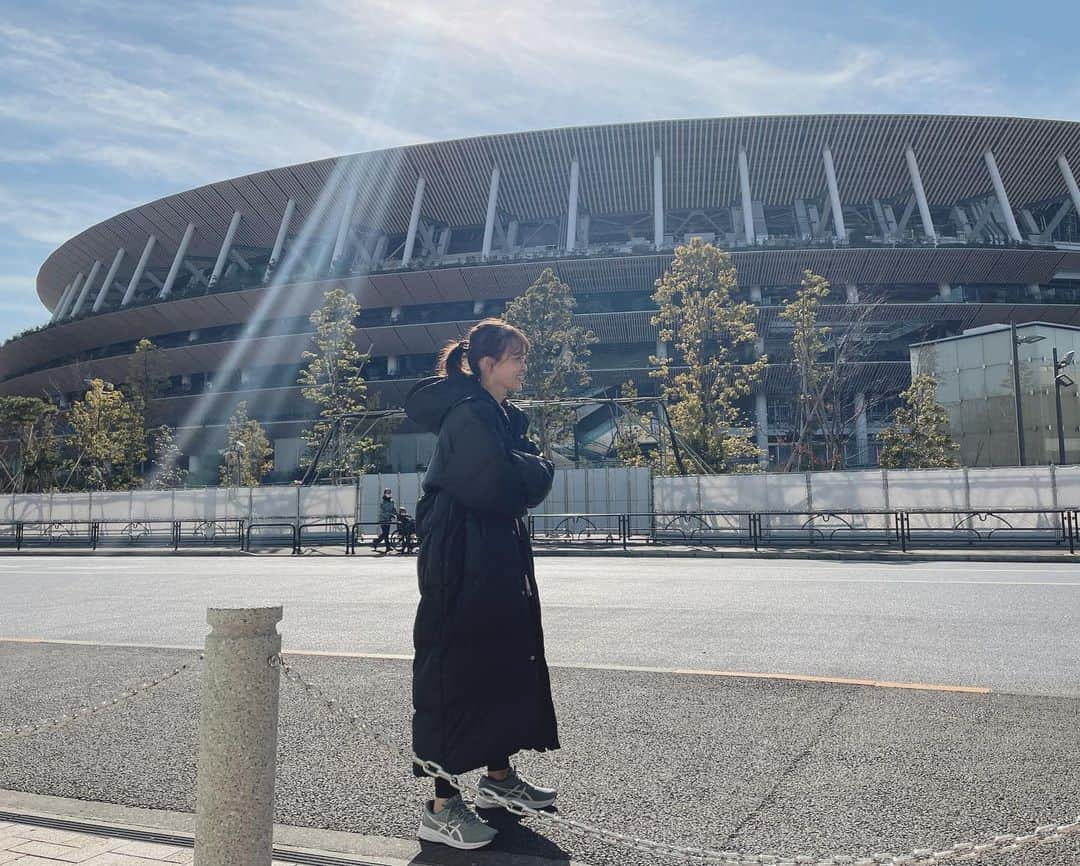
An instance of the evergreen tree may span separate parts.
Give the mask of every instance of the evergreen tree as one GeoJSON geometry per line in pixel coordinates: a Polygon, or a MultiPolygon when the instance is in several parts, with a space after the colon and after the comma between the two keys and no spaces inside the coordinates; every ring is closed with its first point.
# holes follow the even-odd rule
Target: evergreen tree
{"type": "Polygon", "coordinates": [[[183,487],[187,479],[188,471],[180,466],[183,456],[176,442],[172,428],[167,425],[161,425],[154,430],[153,457],[154,467],[148,479],[148,486],[153,489],[166,489],[183,487]]]}
{"type": "Polygon", "coordinates": [[[530,410],[531,430],[536,436],[543,453],[550,454],[553,447],[564,443],[572,436],[576,415],[572,408],[549,405],[549,401],[557,401],[578,394],[589,384],[588,361],[591,353],[588,347],[598,340],[593,333],[574,321],[576,302],[569,286],[560,280],[549,267],[522,294],[507,304],[503,319],[526,334],[532,344],[527,359],[528,367],[524,390],[526,395],[542,402],[530,410]]]}
{"type": "MultiPolygon", "coordinates": [[[[641,440],[642,434],[649,429],[634,403],[618,404],[614,420],[614,450],[621,464],[628,467],[643,467],[648,465],[648,460],[642,449],[641,440]]],[[[621,386],[620,397],[631,399],[638,397],[638,390],[636,385],[631,379],[621,386]]]]}
{"type": "Polygon", "coordinates": [[[219,482],[221,486],[232,486],[251,487],[258,486],[263,478],[273,469],[273,450],[264,429],[257,420],[248,418],[246,401],[240,401],[228,423],[226,447],[221,451],[223,460],[219,468],[219,482]]]}
{"type": "Polygon", "coordinates": [[[0,397],[0,441],[0,470],[3,474],[4,490],[12,493],[46,492],[54,489],[59,461],[59,448],[56,432],[59,409],[52,403],[37,397],[13,396],[0,397]]]}
{"type": "MultiPolygon", "coordinates": [[[[309,452],[309,461],[332,426],[334,417],[342,414],[363,412],[367,407],[367,388],[361,373],[370,356],[360,352],[355,343],[356,328],[354,322],[360,308],[354,296],[340,287],[325,292],[323,306],[312,313],[309,319],[316,328],[312,339],[316,351],[305,351],[302,355],[304,363],[298,378],[303,396],[317,407],[320,419],[303,436],[309,452]]],[[[333,440],[320,458],[320,465],[329,469],[331,475],[338,479],[364,473],[375,467],[374,461],[384,443],[370,435],[370,425],[351,421],[340,424],[333,440]]]]}
{"type": "Polygon", "coordinates": [[[740,363],[740,356],[756,342],[756,305],[734,299],[737,283],[735,270],[729,254],[696,238],[688,245],[677,247],[672,265],[655,286],[653,298],[659,309],[652,319],[660,340],[671,345],[673,357],[652,357],[652,376],[661,381],[667,417],[658,420],[678,437],[675,446],[657,450],[657,470],[665,474],[681,473],[697,467],[712,472],[755,470],[760,451],[744,431],[749,428],[738,401],[749,394],[767,366],[766,356],[740,363]]]}
{"type": "Polygon", "coordinates": [[[791,454],[787,470],[801,471],[805,465],[813,467],[813,436],[823,431],[825,425],[821,416],[825,403],[824,384],[828,379],[822,358],[832,329],[818,324],[819,308],[830,292],[830,284],[822,277],[807,270],[794,300],[784,302],[779,317],[791,323],[793,329],[791,341],[792,357],[798,379],[798,391],[795,402],[795,415],[791,454]]]}
{"type": "Polygon", "coordinates": [[[956,457],[958,446],[951,437],[947,410],[936,402],[936,379],[930,374],[922,373],[913,377],[910,387],[900,394],[905,404],[896,410],[892,425],[881,433],[880,466],[887,468],[952,468],[958,465],[956,457]]]}
{"type": "Polygon", "coordinates": [[[91,380],[84,397],[73,405],[68,415],[71,431],[69,442],[71,453],[66,485],[75,480],[83,490],[128,489],[134,483],[135,467],[146,458],[146,444],[143,434],[141,417],[132,404],[112,383],[95,378],[91,380]]]}

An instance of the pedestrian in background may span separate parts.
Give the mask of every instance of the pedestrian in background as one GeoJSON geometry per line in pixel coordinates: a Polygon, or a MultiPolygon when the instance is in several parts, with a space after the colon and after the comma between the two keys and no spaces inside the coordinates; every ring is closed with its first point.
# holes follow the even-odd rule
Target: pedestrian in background
{"type": "Polygon", "coordinates": [[[397,521],[397,507],[392,496],[391,488],[384,488],[379,507],[379,514],[380,534],[373,543],[373,549],[377,551],[379,544],[385,542],[386,553],[390,554],[391,546],[390,534],[392,525],[397,521]]]}

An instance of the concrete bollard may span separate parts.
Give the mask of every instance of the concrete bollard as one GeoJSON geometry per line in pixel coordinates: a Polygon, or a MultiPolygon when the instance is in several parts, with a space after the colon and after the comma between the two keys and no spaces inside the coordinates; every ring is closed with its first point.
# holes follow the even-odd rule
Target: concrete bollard
{"type": "Polygon", "coordinates": [[[195,866],[270,866],[272,859],[273,814],[279,702],[279,668],[267,661],[280,651],[281,639],[275,627],[282,617],[282,607],[242,609],[208,609],[207,619],[212,628],[206,639],[200,719],[200,738],[197,768],[195,866]]]}

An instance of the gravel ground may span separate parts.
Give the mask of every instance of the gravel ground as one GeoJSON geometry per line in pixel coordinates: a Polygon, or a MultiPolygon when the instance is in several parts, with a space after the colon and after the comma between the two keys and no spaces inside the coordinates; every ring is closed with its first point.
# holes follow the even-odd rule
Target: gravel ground
{"type": "MultiPolygon", "coordinates": [[[[657,673],[555,669],[552,678],[565,748],[548,755],[521,755],[519,768],[560,787],[560,811],[610,828],[679,844],[823,855],[942,846],[1074,818],[1080,811],[1080,700],[1007,694],[978,695],[657,673]]],[[[60,730],[0,741],[0,788],[162,809],[193,811],[200,673],[195,669],[108,711],[60,730]]],[[[385,746],[359,737],[341,721],[313,708],[307,696],[283,683],[276,821],[410,839],[428,784],[414,780],[404,762],[385,746]]],[[[0,642],[0,728],[56,714],[85,702],[100,701],[191,657],[173,650],[0,642]]],[[[301,656],[290,659],[301,672],[339,693],[343,702],[401,742],[407,742],[409,664],[405,661],[301,656]]],[[[601,864],[644,866],[658,862],[652,855],[626,852],[531,822],[521,824],[496,816],[501,832],[496,849],[601,864]]],[[[1075,838],[1050,848],[984,862],[1052,866],[1080,861],[1080,841],[1075,838]]]]}

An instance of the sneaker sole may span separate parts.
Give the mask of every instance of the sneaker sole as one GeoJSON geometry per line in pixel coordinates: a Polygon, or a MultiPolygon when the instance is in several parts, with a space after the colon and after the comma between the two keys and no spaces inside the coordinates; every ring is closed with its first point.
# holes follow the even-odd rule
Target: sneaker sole
{"type": "MultiPolygon", "coordinates": [[[[485,797],[482,792],[479,792],[473,799],[473,803],[476,808],[490,809],[493,808],[503,808],[503,805],[492,799],[485,797]]],[[[532,803],[519,800],[511,800],[514,802],[526,807],[540,810],[551,806],[555,801],[557,797],[553,796],[546,800],[531,802],[532,803]]]]}
{"type": "Polygon", "coordinates": [[[479,842],[465,842],[454,839],[438,831],[421,824],[418,830],[418,838],[423,841],[431,842],[445,845],[460,850],[475,850],[489,845],[494,839],[491,839],[479,842]]]}

